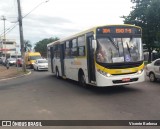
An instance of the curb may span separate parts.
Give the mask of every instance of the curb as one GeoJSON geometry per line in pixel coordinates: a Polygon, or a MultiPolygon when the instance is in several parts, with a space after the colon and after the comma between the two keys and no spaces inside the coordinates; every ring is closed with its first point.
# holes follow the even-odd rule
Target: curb
{"type": "Polygon", "coordinates": [[[30,69],[29,72],[26,74],[18,75],[14,77],[7,78],[1,79],[0,80],[1,81],[9,80],[21,77],[26,76],[31,74],[31,73],[30,69]]]}

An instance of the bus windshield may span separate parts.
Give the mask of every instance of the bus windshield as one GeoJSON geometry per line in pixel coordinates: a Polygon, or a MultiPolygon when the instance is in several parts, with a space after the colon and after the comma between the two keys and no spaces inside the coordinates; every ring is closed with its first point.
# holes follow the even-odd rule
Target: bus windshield
{"type": "Polygon", "coordinates": [[[141,38],[134,37],[118,38],[104,37],[101,37],[97,38],[97,44],[96,57],[96,61],[102,63],[116,63],[131,62],[135,62],[143,60],[142,45],[142,43],[141,38]]]}
{"type": "Polygon", "coordinates": [[[42,57],[38,55],[39,56],[30,56],[30,60],[32,60],[41,59],[42,57]]]}

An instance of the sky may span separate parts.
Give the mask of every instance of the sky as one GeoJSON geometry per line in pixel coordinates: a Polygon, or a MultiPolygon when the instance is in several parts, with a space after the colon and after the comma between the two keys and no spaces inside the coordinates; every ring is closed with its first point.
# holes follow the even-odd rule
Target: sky
{"type": "MultiPolygon", "coordinates": [[[[119,17],[125,15],[126,17],[130,13],[132,5],[131,0],[49,0],[48,2],[44,2],[47,0],[20,0],[21,4],[22,15],[24,18],[22,19],[23,25],[23,30],[24,40],[28,40],[32,43],[33,47],[35,43],[45,38],[55,37],[62,38],[66,37],[79,32],[83,31],[92,27],[100,25],[115,24],[123,24],[123,19],[119,17]]],[[[0,0],[0,18],[5,15],[6,19],[5,23],[6,33],[6,39],[15,40],[20,45],[19,28],[17,20],[18,18],[17,0],[0,0]]],[[[3,37],[4,31],[4,21],[0,19],[0,36],[3,37]]]]}

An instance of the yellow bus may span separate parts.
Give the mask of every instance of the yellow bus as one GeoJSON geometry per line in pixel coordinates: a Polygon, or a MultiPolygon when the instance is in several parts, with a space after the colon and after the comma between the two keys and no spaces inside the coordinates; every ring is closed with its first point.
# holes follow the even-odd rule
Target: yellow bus
{"type": "Polygon", "coordinates": [[[84,86],[88,84],[95,86],[103,87],[106,86],[123,85],[141,82],[145,81],[144,80],[144,64],[143,59],[142,36],[142,31],[140,27],[126,24],[121,25],[113,25],[97,26],[82,32],[74,35],[51,43],[47,45],[49,66],[51,72],[56,75],[57,78],[61,77],[71,79],[79,82],[80,85],[84,86]]]}
{"type": "Polygon", "coordinates": [[[30,66],[28,67],[33,68],[33,64],[35,63],[36,59],[41,59],[42,58],[40,53],[38,52],[26,52],[25,55],[25,60],[26,66],[30,66]]]}

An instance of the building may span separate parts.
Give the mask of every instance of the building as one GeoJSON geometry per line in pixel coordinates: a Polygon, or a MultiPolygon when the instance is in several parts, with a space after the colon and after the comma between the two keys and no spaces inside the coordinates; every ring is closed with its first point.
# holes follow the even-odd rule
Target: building
{"type": "Polygon", "coordinates": [[[7,41],[1,40],[0,43],[0,57],[3,57],[1,56],[6,57],[4,56],[8,57],[13,54],[16,54],[16,42],[13,40],[5,40],[7,41]]]}

